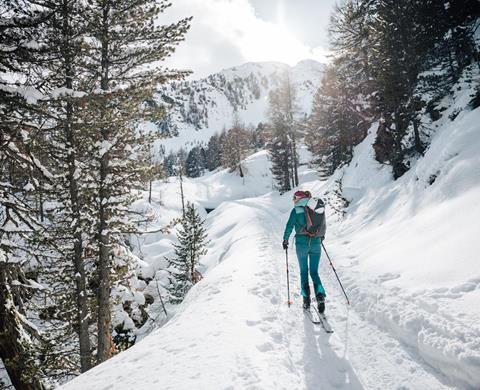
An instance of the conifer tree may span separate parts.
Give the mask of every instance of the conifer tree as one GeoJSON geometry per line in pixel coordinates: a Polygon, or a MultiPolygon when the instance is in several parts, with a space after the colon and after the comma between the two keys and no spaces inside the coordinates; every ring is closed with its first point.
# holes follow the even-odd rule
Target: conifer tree
{"type": "Polygon", "coordinates": [[[203,148],[199,146],[194,146],[196,147],[192,148],[188,154],[186,161],[186,174],[188,177],[195,178],[201,176],[204,172],[205,167],[206,163],[205,158],[205,152],[203,148]]]}
{"type": "Polygon", "coordinates": [[[221,150],[219,136],[218,134],[214,134],[209,140],[206,152],[206,167],[210,172],[221,166],[220,153],[220,148],[221,150]]]}
{"type": "Polygon", "coordinates": [[[38,89],[41,80],[27,76],[39,66],[38,55],[44,49],[36,42],[37,30],[47,16],[40,9],[28,9],[22,1],[10,1],[1,5],[0,22],[0,138],[0,356],[13,387],[20,389],[35,390],[44,389],[44,380],[45,374],[40,367],[39,352],[44,341],[42,336],[25,317],[25,305],[36,291],[36,287],[28,288],[30,284],[25,275],[25,271],[32,261],[39,253],[31,243],[35,234],[43,232],[41,222],[37,219],[38,211],[35,202],[35,196],[41,177],[44,181],[50,179],[51,175],[38,159],[35,147],[35,135],[41,132],[34,118],[38,99],[43,97],[38,89]]]}
{"type": "Polygon", "coordinates": [[[194,284],[196,267],[201,256],[205,255],[207,251],[205,247],[207,243],[207,236],[204,224],[192,203],[187,203],[185,214],[181,221],[181,226],[177,234],[178,243],[174,245],[175,251],[175,257],[169,260],[172,277],[169,289],[171,303],[180,303],[192,285],[194,284]]]}
{"type": "MultiPolygon", "coordinates": [[[[71,375],[73,366],[79,363],[81,373],[92,367],[92,350],[89,332],[90,305],[89,298],[86,261],[84,255],[86,236],[85,183],[85,169],[86,159],[90,158],[84,147],[85,136],[78,113],[79,100],[88,98],[86,93],[79,90],[85,59],[84,46],[88,27],[84,17],[85,8],[83,2],[68,0],[37,0],[34,4],[47,11],[49,15],[42,27],[39,36],[45,48],[42,53],[42,69],[38,77],[43,79],[42,90],[47,97],[40,106],[41,112],[39,120],[44,130],[48,135],[40,140],[42,148],[46,150],[54,148],[55,152],[45,158],[50,170],[56,175],[46,195],[49,205],[45,211],[47,218],[44,225],[49,230],[50,244],[47,249],[51,252],[43,261],[45,268],[40,278],[52,287],[50,312],[55,314],[44,319],[51,321],[50,334],[58,338],[55,343],[59,349],[49,351],[54,368],[57,364],[64,364],[66,374],[71,375]],[[74,343],[79,346],[76,354],[63,346],[70,343],[75,336],[79,339],[74,343]],[[68,367],[62,361],[72,362],[68,367]]],[[[61,368],[55,367],[55,375],[60,378],[61,368]]]]}
{"type": "Polygon", "coordinates": [[[368,123],[360,113],[353,109],[360,102],[355,102],[354,97],[348,87],[348,79],[342,72],[342,64],[335,64],[326,69],[321,86],[315,94],[312,106],[312,112],[309,119],[305,139],[305,143],[314,157],[313,163],[324,176],[329,176],[341,165],[350,161],[353,155],[353,147],[361,141],[366,134],[368,123]]]}
{"type": "Polygon", "coordinates": [[[277,127],[272,128],[272,137],[268,145],[269,154],[272,166],[271,167],[272,174],[275,181],[275,186],[280,193],[282,194],[292,189],[291,170],[293,163],[293,159],[291,153],[292,151],[290,139],[288,138],[286,129],[277,126],[277,127]]]}
{"type": "Polygon", "coordinates": [[[267,144],[266,130],[266,126],[264,123],[260,122],[256,127],[251,130],[251,142],[252,148],[256,151],[265,148],[266,142],[267,144]]]}
{"type": "Polygon", "coordinates": [[[157,26],[156,21],[158,15],[171,5],[165,1],[143,0],[94,0],[90,2],[85,16],[91,21],[89,26],[94,43],[90,45],[88,66],[90,78],[87,84],[91,91],[101,91],[85,105],[84,120],[90,127],[91,142],[89,146],[94,160],[91,165],[90,180],[94,205],[92,225],[96,232],[98,249],[97,276],[98,280],[97,299],[97,322],[98,334],[97,359],[99,363],[110,357],[112,351],[110,306],[112,250],[115,246],[124,244],[122,234],[131,230],[126,215],[128,205],[133,201],[132,190],[140,187],[139,178],[145,168],[136,161],[135,156],[143,153],[139,150],[151,148],[152,135],[137,131],[137,125],[143,121],[155,118],[162,114],[157,108],[142,104],[152,96],[157,84],[182,77],[188,73],[166,70],[155,64],[169,56],[183,39],[189,27],[189,18],[164,26],[157,26]]]}
{"type": "Polygon", "coordinates": [[[240,162],[246,157],[249,150],[249,134],[242,123],[236,117],[232,128],[226,132],[222,148],[222,165],[225,167],[230,169],[230,172],[234,172],[238,170],[240,177],[244,178],[244,172],[240,162]]]}
{"type": "Polygon", "coordinates": [[[272,163],[272,171],[277,187],[281,193],[288,191],[293,187],[298,185],[298,157],[296,149],[298,120],[298,108],[296,104],[296,93],[287,72],[282,78],[280,86],[269,94],[269,125],[271,136],[269,150],[272,163]]]}

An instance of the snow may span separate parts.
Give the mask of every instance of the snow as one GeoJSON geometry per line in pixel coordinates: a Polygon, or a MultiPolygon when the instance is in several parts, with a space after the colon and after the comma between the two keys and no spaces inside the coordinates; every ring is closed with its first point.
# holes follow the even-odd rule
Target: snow
{"type": "MultiPolygon", "coordinates": [[[[210,244],[199,268],[205,278],[190,290],[180,307],[166,307],[171,313],[168,322],[144,337],[132,347],[61,387],[66,390],[107,389],[319,389],[480,389],[480,268],[478,264],[480,206],[480,134],[478,130],[480,108],[470,111],[463,108],[472,90],[462,85],[446,104],[447,109],[440,120],[430,125],[435,129],[425,155],[412,163],[411,169],[397,181],[393,181],[390,167],[375,161],[372,147],[377,125],[373,125],[364,141],[355,148],[353,161],[326,181],[319,181],[314,171],[302,164],[299,189],[309,189],[326,200],[327,232],[325,245],[351,301],[349,307],[323,253],[320,271],[328,296],[326,313],[335,331],[329,336],[302,314],[298,269],[293,251],[289,251],[290,289],[294,304],[287,308],[285,253],[281,248],[282,234],[291,206],[291,192],[281,196],[273,190],[267,155],[262,150],[244,161],[245,179],[222,169],[197,179],[185,179],[184,190],[187,199],[197,205],[206,223],[210,244]],[[344,216],[339,208],[338,190],[347,202],[344,216]],[[458,108],[460,112],[453,121],[447,117],[458,108]],[[203,208],[216,208],[208,216],[203,208]]],[[[145,293],[164,288],[168,282],[165,257],[172,253],[173,232],[146,234],[134,245],[145,265],[144,272],[155,279],[147,286],[137,286],[145,293]]],[[[166,182],[154,182],[152,206],[142,199],[136,207],[149,207],[155,218],[148,231],[161,227],[180,215],[179,182],[173,178],[166,182]]],[[[301,161],[307,161],[308,153],[301,148],[301,161]]],[[[163,315],[160,306],[152,317],[163,315]]]]}
{"type": "Polygon", "coordinates": [[[112,143],[106,140],[101,140],[103,141],[97,141],[95,145],[98,149],[98,157],[100,158],[108,152],[112,147],[112,143]]]}

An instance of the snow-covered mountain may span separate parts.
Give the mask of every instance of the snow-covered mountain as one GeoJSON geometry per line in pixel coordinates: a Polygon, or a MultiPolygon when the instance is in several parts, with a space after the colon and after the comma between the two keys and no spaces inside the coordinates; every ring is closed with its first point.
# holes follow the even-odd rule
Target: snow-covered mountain
{"type": "Polygon", "coordinates": [[[167,150],[176,150],[184,145],[188,148],[198,142],[207,142],[211,135],[231,125],[235,115],[246,125],[255,125],[266,120],[269,93],[279,86],[279,82],[284,75],[288,75],[297,92],[297,102],[300,113],[309,114],[314,94],[320,84],[324,70],[324,64],[311,60],[305,60],[292,67],[288,65],[274,62],[248,63],[240,66],[227,69],[199,80],[177,82],[166,85],[156,93],[155,103],[169,108],[168,113],[164,120],[152,123],[148,126],[159,127],[167,135],[173,137],[161,142],[167,150]]]}

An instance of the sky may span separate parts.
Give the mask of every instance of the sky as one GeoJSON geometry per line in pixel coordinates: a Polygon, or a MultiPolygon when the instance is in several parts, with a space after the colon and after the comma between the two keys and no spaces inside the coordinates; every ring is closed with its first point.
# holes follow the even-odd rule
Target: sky
{"type": "Polygon", "coordinates": [[[328,37],[327,30],[330,14],[337,0],[172,0],[173,5],[160,17],[160,23],[167,23],[188,16],[193,16],[191,27],[184,42],[180,44],[173,56],[165,62],[167,66],[179,69],[189,69],[194,72],[191,78],[197,79],[230,67],[248,62],[267,61],[276,61],[294,65],[303,59],[313,59],[326,63],[328,51],[328,37]]]}

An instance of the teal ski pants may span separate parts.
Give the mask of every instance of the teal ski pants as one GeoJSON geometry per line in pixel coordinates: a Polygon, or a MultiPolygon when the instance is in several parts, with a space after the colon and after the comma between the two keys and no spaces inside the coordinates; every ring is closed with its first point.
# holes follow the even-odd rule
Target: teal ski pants
{"type": "Polygon", "coordinates": [[[321,253],[321,240],[319,237],[311,238],[307,236],[299,235],[295,236],[296,252],[300,270],[301,294],[305,297],[310,297],[309,273],[313,283],[315,297],[319,293],[326,295],[325,291],[320,279],[318,271],[321,253]]]}

